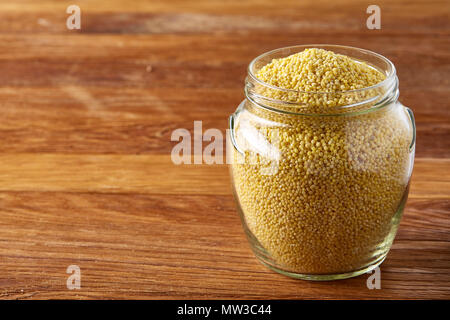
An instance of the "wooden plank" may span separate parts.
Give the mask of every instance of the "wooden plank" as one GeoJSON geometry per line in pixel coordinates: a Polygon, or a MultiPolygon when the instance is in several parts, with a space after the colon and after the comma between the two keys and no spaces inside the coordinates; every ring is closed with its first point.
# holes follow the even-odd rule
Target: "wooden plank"
{"type": "MultiPolygon", "coordinates": [[[[193,133],[194,121],[201,120],[203,129],[216,128],[222,131],[224,138],[227,125],[227,119],[243,98],[241,90],[213,88],[187,88],[177,89],[177,95],[173,95],[173,89],[167,88],[124,88],[119,91],[101,87],[87,88],[80,86],[63,86],[57,87],[24,88],[18,91],[10,87],[0,89],[0,97],[2,101],[2,120],[0,124],[0,134],[3,138],[0,151],[4,153],[26,153],[109,154],[169,154],[175,144],[171,142],[171,133],[178,128],[184,128],[193,133]]],[[[414,109],[417,126],[417,141],[416,156],[421,157],[450,157],[450,108],[433,109],[440,99],[445,99],[447,93],[428,89],[420,91],[420,96],[412,94],[412,99],[405,99],[404,103],[414,109]],[[417,105],[418,98],[424,102],[417,105]],[[427,100],[420,97],[433,97],[427,100]]]]}
{"type": "MultiPolygon", "coordinates": [[[[53,154],[0,154],[0,191],[21,191],[84,192],[127,193],[179,194],[226,195],[231,195],[230,180],[226,164],[202,165],[174,165],[169,155],[75,155],[53,154]]],[[[450,198],[450,159],[416,159],[410,194],[410,198],[450,198]]]]}
{"type": "MultiPolygon", "coordinates": [[[[241,92],[248,65],[253,58],[266,51],[281,47],[298,44],[298,35],[288,34],[276,35],[227,35],[220,37],[212,35],[187,36],[181,35],[106,35],[66,34],[64,35],[47,35],[44,42],[41,38],[31,35],[0,35],[0,41],[8,54],[3,53],[0,66],[5,74],[0,79],[0,86],[60,86],[69,85],[147,88],[230,88],[237,89],[241,92]],[[75,57],[70,54],[77,51],[75,57]]],[[[408,90],[417,95],[424,87],[448,93],[448,82],[445,77],[450,69],[449,56],[450,41],[448,36],[442,37],[417,36],[413,38],[418,46],[411,48],[411,39],[398,37],[395,47],[391,45],[392,39],[390,35],[379,36],[369,35],[350,36],[346,34],[336,35],[311,34],[302,36],[302,43],[331,43],[351,45],[375,51],[386,56],[396,64],[402,90],[408,90]],[[415,72],[411,65],[420,60],[422,73],[415,72]],[[422,45],[428,48],[425,52],[422,45]]]]}
{"type": "MultiPolygon", "coordinates": [[[[152,33],[259,32],[337,32],[364,32],[369,34],[365,24],[367,18],[366,9],[368,5],[366,1],[359,0],[355,1],[351,0],[340,1],[338,7],[329,4],[328,0],[310,1],[285,1],[281,3],[269,1],[227,1],[225,5],[221,0],[185,1],[181,0],[125,1],[121,0],[109,1],[104,0],[98,1],[79,0],[77,4],[82,8],[84,19],[84,32],[139,33],[152,33]]],[[[423,2],[395,1],[381,0],[376,3],[383,9],[383,31],[403,34],[416,33],[441,34],[449,31],[448,24],[448,3],[444,0],[433,1],[433,5],[423,2]]],[[[68,15],[64,12],[69,4],[56,0],[48,0],[37,3],[30,0],[23,0],[18,3],[0,3],[0,10],[6,17],[0,24],[2,32],[65,32],[64,20],[68,15]]]]}
{"type": "MultiPolygon", "coordinates": [[[[175,127],[191,129],[194,120],[203,120],[204,126],[225,130],[227,117],[243,98],[242,89],[247,65],[252,58],[264,51],[292,44],[298,36],[284,34],[276,37],[260,35],[226,35],[219,37],[212,35],[185,36],[181,35],[142,36],[134,35],[47,35],[46,40],[30,35],[0,35],[0,49],[4,45],[0,61],[3,75],[0,79],[3,114],[6,118],[0,129],[8,128],[1,134],[9,138],[0,148],[20,152],[88,152],[92,149],[99,153],[160,153],[170,151],[171,145],[166,143],[175,127]],[[110,138],[112,143],[104,138],[106,133],[110,138]],[[71,55],[76,50],[77,56],[71,55]]],[[[426,54],[420,45],[411,48],[409,38],[397,38],[395,47],[390,45],[392,36],[304,35],[302,42],[343,42],[368,48],[383,53],[395,62],[400,79],[401,101],[415,111],[418,130],[417,157],[450,157],[450,108],[445,106],[449,93],[447,75],[450,70],[450,43],[447,37],[418,37],[416,43],[424,43],[431,48],[426,54]],[[420,61],[421,69],[420,74],[410,67],[416,61],[420,61]]]]}
{"type": "Polygon", "coordinates": [[[247,244],[231,196],[106,194],[45,192],[1,192],[0,199],[3,208],[0,229],[0,254],[2,266],[0,297],[11,298],[35,298],[39,299],[55,297],[76,298],[317,298],[344,298],[447,298],[450,287],[449,265],[450,255],[446,245],[450,239],[449,200],[414,200],[409,202],[396,242],[381,269],[382,290],[369,290],[366,286],[368,275],[342,281],[322,283],[293,280],[270,271],[257,262],[247,244]],[[67,265],[78,264],[82,270],[82,290],[73,292],[65,288],[67,265]]]}
{"type": "Polygon", "coordinates": [[[9,155],[0,153],[0,190],[9,191],[53,191],[126,193],[130,192],[139,193],[186,194],[230,194],[230,186],[228,172],[225,166],[213,165],[173,165],[170,156],[147,155],[92,155],[22,154],[9,155]]]}

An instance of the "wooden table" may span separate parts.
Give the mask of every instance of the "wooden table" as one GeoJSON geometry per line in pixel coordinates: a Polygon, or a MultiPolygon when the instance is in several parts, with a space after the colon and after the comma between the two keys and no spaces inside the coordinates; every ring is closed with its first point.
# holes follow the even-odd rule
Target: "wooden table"
{"type": "Polygon", "coordinates": [[[382,13],[381,30],[367,30],[366,25],[368,2],[347,0],[334,4],[328,0],[290,1],[258,1],[76,0],[11,0],[0,3],[0,136],[0,298],[15,299],[82,298],[158,298],[162,299],[267,298],[271,299],[324,298],[336,299],[381,298],[450,298],[450,106],[449,102],[450,40],[449,1],[377,1],[382,13]],[[226,129],[228,116],[243,98],[243,82],[249,60],[268,50],[289,45],[311,43],[335,43],[367,48],[389,57],[396,64],[401,88],[401,101],[414,110],[417,122],[416,159],[409,200],[394,246],[381,268],[381,290],[369,290],[365,284],[369,275],[335,282],[311,282],[291,279],[270,271],[256,261],[247,243],[233,202],[226,165],[174,165],[170,159],[172,131],[177,128],[193,129],[193,120],[203,120],[203,130],[210,128],[226,129]],[[66,7],[73,3],[79,4],[82,14],[81,30],[66,30],[66,7]],[[81,290],[67,290],[68,265],[78,265],[81,270],[81,290]]]}

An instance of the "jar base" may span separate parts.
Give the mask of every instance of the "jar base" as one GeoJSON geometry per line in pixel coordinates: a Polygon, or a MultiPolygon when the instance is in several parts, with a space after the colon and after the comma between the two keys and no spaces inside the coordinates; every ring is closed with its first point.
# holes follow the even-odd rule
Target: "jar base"
{"type": "Polygon", "coordinates": [[[370,265],[364,268],[356,270],[351,272],[334,274],[304,274],[296,273],[284,270],[272,265],[267,262],[260,256],[256,255],[257,259],[265,266],[271,270],[283,275],[296,279],[315,281],[324,281],[339,280],[351,278],[356,277],[369,272],[373,270],[383,263],[388,253],[386,253],[370,265]]]}

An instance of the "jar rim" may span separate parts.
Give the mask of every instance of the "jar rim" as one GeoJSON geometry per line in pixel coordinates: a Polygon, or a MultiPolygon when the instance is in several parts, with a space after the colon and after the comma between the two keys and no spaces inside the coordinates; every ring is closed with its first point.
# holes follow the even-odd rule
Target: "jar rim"
{"type": "MultiPolygon", "coordinates": [[[[328,94],[341,94],[358,93],[376,89],[385,86],[396,78],[396,69],[393,63],[388,59],[382,55],[372,51],[365,49],[349,46],[329,44],[307,44],[305,45],[298,45],[279,48],[265,52],[253,59],[248,66],[248,74],[252,80],[262,86],[288,93],[307,94],[328,94]],[[329,50],[339,54],[341,54],[331,49],[348,50],[357,52],[380,59],[382,61],[389,67],[387,74],[385,74],[386,78],[382,81],[374,85],[367,87],[356,89],[342,91],[326,92],[304,91],[279,87],[267,83],[257,77],[253,70],[256,63],[262,59],[280,52],[287,51],[296,51],[283,56],[285,57],[310,48],[315,48],[329,50]],[[298,49],[304,49],[302,50],[296,50],[298,49]]],[[[354,57],[350,56],[350,58],[355,59],[354,57]]],[[[372,67],[369,63],[370,68],[372,67]]]]}

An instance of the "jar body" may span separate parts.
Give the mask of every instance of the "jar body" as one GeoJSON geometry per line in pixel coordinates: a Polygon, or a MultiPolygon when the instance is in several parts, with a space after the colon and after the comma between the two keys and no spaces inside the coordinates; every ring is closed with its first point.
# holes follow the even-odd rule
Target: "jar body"
{"type": "Polygon", "coordinates": [[[234,193],[243,224],[251,246],[257,257],[266,265],[279,272],[293,277],[316,280],[340,279],[358,275],[374,268],[383,261],[392,245],[407,197],[414,156],[414,121],[407,109],[395,100],[384,106],[367,112],[329,116],[288,114],[263,108],[246,98],[232,117],[230,132],[232,141],[231,172],[234,193]]]}

